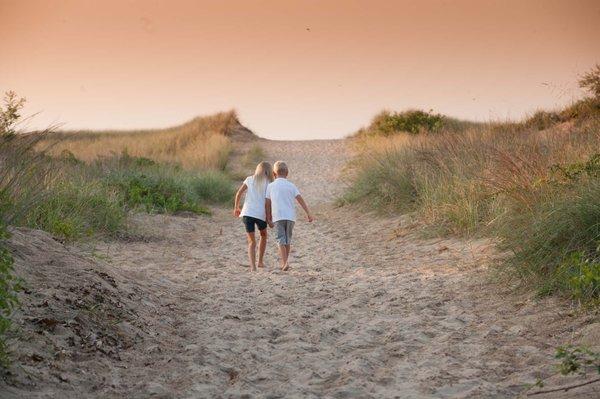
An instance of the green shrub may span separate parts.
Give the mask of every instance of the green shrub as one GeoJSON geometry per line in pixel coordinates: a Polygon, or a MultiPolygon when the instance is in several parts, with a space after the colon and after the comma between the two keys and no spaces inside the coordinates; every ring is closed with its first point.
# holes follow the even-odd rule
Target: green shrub
{"type": "Polygon", "coordinates": [[[558,369],[562,375],[567,375],[576,373],[585,375],[587,372],[592,370],[596,373],[600,374],[600,353],[596,352],[584,347],[580,346],[567,345],[556,348],[555,358],[559,360],[558,369]]]}
{"type": "Polygon", "coordinates": [[[572,184],[577,183],[582,177],[595,178],[600,178],[600,153],[597,153],[590,156],[588,160],[572,163],[565,165],[556,164],[551,166],[551,170],[558,183],[564,182],[572,184]]]}
{"type": "Polygon", "coordinates": [[[123,174],[116,178],[113,177],[110,181],[124,196],[125,203],[130,207],[134,208],[141,205],[147,212],[170,213],[181,211],[190,211],[196,213],[208,213],[208,210],[200,205],[189,195],[188,188],[176,180],[165,176],[150,175],[138,172],[123,174]]]}
{"type": "Polygon", "coordinates": [[[372,121],[366,132],[369,135],[381,135],[386,136],[401,132],[407,132],[413,134],[424,132],[432,132],[439,131],[443,125],[443,116],[430,112],[426,112],[419,110],[411,110],[398,113],[396,112],[384,111],[377,115],[372,121]]]}
{"type": "Polygon", "coordinates": [[[188,175],[189,184],[194,194],[200,201],[218,204],[225,204],[231,201],[235,192],[231,179],[224,173],[216,171],[204,171],[192,175],[188,175]]]}
{"type": "Polygon", "coordinates": [[[594,97],[600,101],[600,64],[598,64],[588,72],[584,74],[578,82],[580,87],[586,89],[594,97]]]}
{"type": "MultiPolygon", "coordinates": [[[[579,299],[600,298],[600,261],[591,260],[586,253],[579,251],[571,254],[571,256],[566,258],[557,270],[557,274],[567,290],[574,298],[579,299]]],[[[599,252],[598,247],[596,252],[599,252]]]]}
{"type": "Polygon", "coordinates": [[[206,203],[222,203],[231,199],[233,194],[233,188],[231,180],[222,172],[212,171],[197,172],[185,171],[173,165],[148,164],[134,160],[135,167],[126,166],[122,161],[119,167],[105,171],[102,178],[110,186],[114,188],[119,192],[127,206],[131,208],[142,207],[146,212],[172,213],[187,211],[202,214],[210,213],[206,207],[206,203]]]}

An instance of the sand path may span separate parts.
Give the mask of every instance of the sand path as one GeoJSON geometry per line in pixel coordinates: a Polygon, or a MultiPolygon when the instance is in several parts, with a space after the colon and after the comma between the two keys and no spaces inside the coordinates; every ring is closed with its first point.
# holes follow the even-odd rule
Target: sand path
{"type": "Polygon", "coordinates": [[[152,366],[141,371],[136,384],[127,389],[130,394],[151,392],[176,397],[324,397],[510,397],[521,391],[524,383],[533,382],[541,365],[549,363],[553,348],[548,332],[562,329],[563,316],[547,305],[548,311],[540,311],[541,304],[502,300],[503,294],[481,278],[493,249],[487,242],[425,241],[417,239],[410,228],[397,230],[406,221],[402,218],[383,219],[347,208],[335,209],[332,202],[343,188],[335,171],[341,170],[350,155],[343,141],[282,142],[266,141],[262,143],[271,160],[285,159],[291,167],[290,179],[296,183],[315,212],[318,221],[310,225],[302,219],[297,224],[291,272],[278,272],[274,241],[268,245],[267,270],[254,274],[247,273],[242,223],[230,216],[229,210],[218,210],[212,219],[186,219],[157,216],[143,219],[150,229],[159,227],[169,244],[153,243],[111,247],[106,249],[109,256],[141,279],[151,279],[164,294],[163,300],[172,304],[173,335],[164,338],[161,358],[151,357],[152,366]]]}
{"type": "MultiPolygon", "coordinates": [[[[261,142],[271,159],[285,159],[291,167],[290,179],[297,184],[317,217],[313,224],[298,220],[290,271],[286,273],[277,270],[274,241],[268,243],[267,269],[251,274],[246,267],[245,240],[241,222],[230,215],[230,210],[217,209],[212,217],[191,218],[138,215],[135,222],[154,239],[100,244],[95,250],[110,259],[109,267],[120,274],[119,284],[128,284],[140,293],[139,310],[147,324],[144,329],[150,337],[121,352],[119,361],[95,358],[78,366],[84,372],[95,375],[93,387],[75,384],[62,390],[61,396],[86,397],[170,398],[315,397],[482,398],[515,397],[541,373],[547,376],[555,345],[564,343],[575,323],[565,305],[553,299],[534,300],[513,293],[489,282],[486,266],[494,255],[493,246],[485,241],[419,240],[417,228],[404,217],[383,218],[346,207],[336,208],[332,202],[343,187],[334,171],[340,171],[350,155],[343,141],[261,142]]],[[[582,395],[582,391],[572,391],[573,398],[582,395]]]]}

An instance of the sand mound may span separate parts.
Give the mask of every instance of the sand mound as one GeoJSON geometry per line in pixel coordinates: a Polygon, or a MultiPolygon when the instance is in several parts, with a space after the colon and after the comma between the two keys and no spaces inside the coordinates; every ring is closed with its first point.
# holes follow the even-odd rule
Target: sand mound
{"type": "Polygon", "coordinates": [[[146,297],[138,287],[122,284],[122,277],[78,249],[68,247],[56,241],[48,234],[42,231],[20,228],[11,230],[12,236],[8,243],[15,258],[15,267],[17,274],[24,282],[24,290],[19,296],[21,305],[14,318],[16,328],[10,341],[10,351],[16,354],[15,365],[5,377],[6,386],[0,386],[0,397],[10,397],[35,396],[34,392],[42,393],[45,384],[62,384],[71,386],[75,391],[88,392],[107,378],[99,373],[115,361],[120,361],[120,352],[135,346],[152,335],[143,321],[146,311],[140,314],[139,302],[146,297]],[[87,373],[73,373],[73,369],[78,369],[83,365],[87,373]]]}

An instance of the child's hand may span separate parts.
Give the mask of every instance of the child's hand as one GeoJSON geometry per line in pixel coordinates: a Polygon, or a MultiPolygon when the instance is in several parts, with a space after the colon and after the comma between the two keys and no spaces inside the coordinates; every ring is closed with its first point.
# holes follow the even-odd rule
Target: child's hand
{"type": "Polygon", "coordinates": [[[267,222],[269,227],[272,228],[274,227],[274,223],[271,221],[269,221],[267,222]]]}
{"type": "Polygon", "coordinates": [[[310,214],[308,214],[307,217],[309,223],[314,221],[314,217],[310,214]]]}
{"type": "Polygon", "coordinates": [[[234,211],[234,215],[235,217],[239,217],[241,213],[241,209],[239,208],[235,208],[234,211]]]}

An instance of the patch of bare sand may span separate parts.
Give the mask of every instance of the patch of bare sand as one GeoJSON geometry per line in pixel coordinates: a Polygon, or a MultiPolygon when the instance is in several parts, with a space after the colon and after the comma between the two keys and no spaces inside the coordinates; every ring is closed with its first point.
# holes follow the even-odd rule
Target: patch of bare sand
{"type": "MultiPolygon", "coordinates": [[[[331,203],[342,188],[332,170],[340,170],[348,156],[344,141],[277,142],[261,141],[271,160],[285,159],[291,167],[290,179],[296,183],[316,213],[317,221],[311,224],[298,220],[290,273],[277,271],[274,242],[268,244],[267,269],[250,275],[246,266],[245,241],[241,223],[230,215],[230,210],[217,209],[212,217],[188,218],[139,215],[135,221],[150,239],[97,244],[95,252],[111,260],[100,265],[120,287],[109,292],[117,298],[130,291],[137,295],[122,305],[138,317],[120,316],[142,332],[134,333],[115,323],[117,331],[127,336],[140,336],[129,346],[118,347],[118,358],[99,352],[85,359],[59,358],[28,365],[36,385],[23,385],[24,375],[16,373],[12,383],[0,389],[1,397],[166,397],[332,397],[479,398],[516,397],[539,376],[551,375],[554,347],[578,338],[577,333],[590,317],[578,314],[565,303],[551,298],[536,300],[488,282],[487,266],[496,255],[491,244],[485,241],[423,240],[405,217],[383,218],[351,208],[334,208],[331,203]],[[59,366],[64,379],[42,371],[59,366]]],[[[596,397],[598,388],[591,386],[554,397],[596,397]]],[[[50,342],[50,354],[61,348],[61,342],[50,342]]],[[[57,275],[47,275],[49,287],[56,284],[57,275]]],[[[69,262],[84,263],[83,256],[69,262]]]]}

